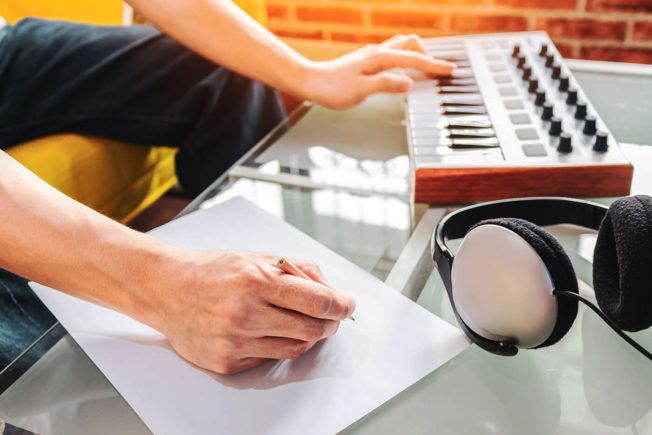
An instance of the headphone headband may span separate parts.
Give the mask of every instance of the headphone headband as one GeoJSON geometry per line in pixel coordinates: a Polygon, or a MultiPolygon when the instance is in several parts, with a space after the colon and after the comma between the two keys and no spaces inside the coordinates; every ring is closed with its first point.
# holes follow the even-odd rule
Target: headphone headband
{"type": "MultiPolygon", "coordinates": [[[[558,197],[539,197],[493,201],[467,207],[454,212],[445,217],[438,225],[432,240],[432,254],[440,275],[448,293],[449,299],[453,302],[451,275],[453,260],[454,256],[446,244],[447,240],[463,237],[476,224],[487,219],[508,217],[522,219],[540,226],[559,224],[571,224],[591,229],[598,230],[602,221],[608,210],[606,206],[589,201],[558,197]]],[[[459,315],[454,303],[452,303],[454,313],[460,325],[466,334],[479,346],[493,353],[505,355],[515,355],[518,350],[514,343],[503,341],[495,341],[489,340],[477,334],[465,324],[459,315]]]]}

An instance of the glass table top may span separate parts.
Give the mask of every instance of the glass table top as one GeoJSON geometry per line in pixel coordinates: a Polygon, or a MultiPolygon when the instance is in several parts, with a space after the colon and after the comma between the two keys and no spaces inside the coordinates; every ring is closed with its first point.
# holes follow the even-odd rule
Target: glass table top
{"type": "MultiPolygon", "coordinates": [[[[400,165],[374,166],[373,161],[391,161],[405,155],[395,131],[402,130],[400,99],[384,96],[370,100],[353,115],[361,122],[337,129],[337,124],[331,125],[330,142],[292,138],[281,142],[282,148],[274,149],[288,127],[311,111],[304,111],[245,159],[241,167],[257,170],[267,164],[271,175],[312,172],[328,177],[331,183],[345,182],[347,189],[319,188],[316,184],[302,184],[293,178],[282,184],[269,177],[240,173],[219,179],[184,212],[212,206],[235,195],[242,195],[278,217],[284,219],[452,324],[456,324],[443,287],[430,259],[429,242],[434,227],[447,210],[412,205],[404,192],[388,181],[387,170],[400,170],[400,165]],[[362,145],[354,156],[346,153],[347,133],[354,127],[374,128],[374,120],[383,123],[368,155],[362,145]],[[374,177],[384,177],[385,184],[367,185],[374,177]],[[287,152],[304,141],[310,145],[287,152]],[[349,180],[341,169],[350,166],[349,180]],[[317,153],[308,151],[312,145],[319,147],[317,153]],[[383,117],[367,116],[371,113],[384,113],[383,117]]],[[[652,433],[652,365],[638,356],[593,315],[580,307],[580,314],[569,334],[555,347],[533,351],[523,351],[513,358],[496,357],[473,346],[344,431],[348,433],[628,433],[652,433]]],[[[59,329],[62,339],[32,361],[28,370],[0,395],[0,416],[11,423],[41,433],[148,433],[147,428],[67,334],[59,329]]],[[[572,258],[584,295],[591,299],[591,251],[595,236],[562,226],[552,228],[572,258]]],[[[581,84],[596,83],[595,88],[585,88],[619,140],[622,134],[631,142],[649,144],[642,132],[628,128],[619,133],[612,125],[628,117],[623,108],[605,113],[594,95],[611,92],[609,103],[612,107],[620,94],[596,85],[610,74],[595,72],[577,73],[581,84]]],[[[652,147],[626,145],[625,152],[636,165],[633,193],[652,193],[652,147]]],[[[634,334],[646,347],[652,347],[652,330],[634,334]]],[[[645,101],[629,106],[652,115],[652,108],[645,101]]],[[[620,87],[629,82],[616,75],[620,87]]],[[[334,115],[346,120],[346,111],[334,115]]]]}

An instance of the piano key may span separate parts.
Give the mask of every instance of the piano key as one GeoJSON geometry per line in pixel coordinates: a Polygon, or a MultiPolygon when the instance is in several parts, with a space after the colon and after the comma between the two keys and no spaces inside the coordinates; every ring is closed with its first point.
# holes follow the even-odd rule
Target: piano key
{"type": "Polygon", "coordinates": [[[500,148],[471,148],[457,149],[446,146],[438,145],[435,143],[434,145],[420,146],[415,146],[413,148],[415,156],[432,155],[474,155],[501,154],[500,148]]]}
{"type": "Polygon", "coordinates": [[[438,124],[443,128],[453,129],[458,128],[462,129],[471,128],[492,128],[492,124],[489,118],[485,116],[466,116],[464,117],[446,118],[442,118],[438,124]]]}
{"type": "Polygon", "coordinates": [[[445,77],[437,79],[437,86],[468,86],[477,85],[477,81],[473,78],[463,78],[461,79],[448,77],[445,77]]]}
{"type": "Polygon", "coordinates": [[[448,139],[442,140],[442,144],[446,144],[452,148],[478,148],[495,147],[499,147],[498,138],[478,138],[476,139],[448,139]]]}
{"type": "Polygon", "coordinates": [[[475,77],[471,68],[458,68],[451,72],[449,76],[453,78],[468,78],[475,77]]]}
{"type": "Polygon", "coordinates": [[[478,94],[462,94],[460,95],[452,95],[444,97],[439,100],[439,104],[442,106],[480,106],[484,105],[484,101],[482,97],[478,94]]]}
{"type": "Polygon", "coordinates": [[[439,94],[449,94],[468,93],[472,93],[476,94],[480,91],[478,86],[442,86],[437,89],[439,94]]]}
{"type": "Polygon", "coordinates": [[[464,115],[483,114],[487,113],[485,106],[447,106],[442,108],[441,114],[446,115],[464,115]]]}
{"type": "Polygon", "coordinates": [[[463,61],[468,60],[468,56],[466,51],[450,51],[436,50],[438,51],[429,50],[429,54],[433,57],[439,59],[453,62],[458,61],[463,61]]]}
{"type": "Polygon", "coordinates": [[[488,138],[492,138],[496,137],[495,130],[491,128],[478,128],[474,129],[449,129],[444,131],[445,135],[450,138],[481,138],[483,137],[488,138]]]}

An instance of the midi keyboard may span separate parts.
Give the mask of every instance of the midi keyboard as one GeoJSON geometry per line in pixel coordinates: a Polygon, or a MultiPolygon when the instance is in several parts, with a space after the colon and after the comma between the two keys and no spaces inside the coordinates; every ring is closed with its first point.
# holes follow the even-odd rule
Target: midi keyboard
{"type": "Polygon", "coordinates": [[[450,76],[417,80],[406,98],[406,119],[410,158],[414,176],[414,200],[421,203],[463,203],[515,197],[551,195],[582,197],[603,197],[628,195],[634,168],[623,154],[618,144],[580,87],[554,45],[545,32],[521,32],[513,33],[424,39],[429,55],[454,62],[459,66],[450,76]]]}

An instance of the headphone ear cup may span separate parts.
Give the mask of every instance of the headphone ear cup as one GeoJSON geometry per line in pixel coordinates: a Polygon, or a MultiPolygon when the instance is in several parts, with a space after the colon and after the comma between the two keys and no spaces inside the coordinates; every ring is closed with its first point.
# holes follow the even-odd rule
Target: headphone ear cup
{"type": "MultiPolygon", "coordinates": [[[[516,218],[499,218],[486,220],[475,225],[477,226],[487,224],[499,225],[516,233],[531,245],[544,263],[549,273],[555,289],[564,290],[578,293],[577,279],[571,262],[563,248],[554,236],[538,226],[528,221],[516,218]]],[[[557,307],[557,318],[553,330],[548,338],[536,348],[549,346],[559,341],[570,329],[577,315],[577,301],[569,298],[556,297],[557,307]]]]}
{"type": "Polygon", "coordinates": [[[593,283],[598,304],[602,311],[620,328],[629,331],[638,331],[652,326],[652,198],[643,195],[618,199],[613,203],[601,223],[594,252],[593,283]]]}

